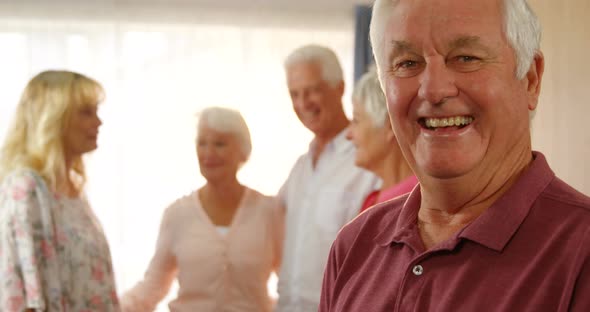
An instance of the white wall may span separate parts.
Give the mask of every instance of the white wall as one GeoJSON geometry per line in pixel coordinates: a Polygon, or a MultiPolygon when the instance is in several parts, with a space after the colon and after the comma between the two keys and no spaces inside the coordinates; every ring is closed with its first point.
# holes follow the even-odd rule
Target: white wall
{"type": "Polygon", "coordinates": [[[543,27],[542,50],[545,56],[546,65],[539,106],[533,125],[533,148],[540,150],[546,155],[550,164],[558,176],[585,194],[590,195],[590,131],[588,127],[588,116],[590,116],[590,92],[588,92],[590,83],[590,36],[588,32],[590,25],[588,14],[590,10],[590,0],[568,0],[564,1],[546,0],[532,0],[531,4],[538,14],[543,27]]]}

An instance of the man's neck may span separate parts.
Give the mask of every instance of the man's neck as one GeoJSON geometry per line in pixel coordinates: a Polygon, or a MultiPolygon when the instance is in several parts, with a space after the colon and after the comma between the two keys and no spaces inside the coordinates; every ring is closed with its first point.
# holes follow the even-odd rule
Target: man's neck
{"type": "Polygon", "coordinates": [[[421,204],[418,215],[418,220],[424,244],[427,249],[447,239],[459,230],[477,218],[483,213],[506,192],[511,188],[521,174],[528,166],[532,160],[530,148],[518,154],[506,156],[512,160],[506,160],[501,164],[514,164],[508,168],[494,168],[494,170],[476,171],[465,176],[451,179],[438,179],[430,177],[421,180],[421,204]]]}

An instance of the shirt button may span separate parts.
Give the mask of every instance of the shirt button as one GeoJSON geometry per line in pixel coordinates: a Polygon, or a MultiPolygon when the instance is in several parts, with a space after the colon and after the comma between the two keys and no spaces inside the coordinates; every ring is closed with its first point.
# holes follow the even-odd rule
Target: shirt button
{"type": "Polygon", "coordinates": [[[419,276],[423,274],[424,270],[422,266],[420,265],[415,265],[412,270],[413,274],[417,276],[419,276]]]}

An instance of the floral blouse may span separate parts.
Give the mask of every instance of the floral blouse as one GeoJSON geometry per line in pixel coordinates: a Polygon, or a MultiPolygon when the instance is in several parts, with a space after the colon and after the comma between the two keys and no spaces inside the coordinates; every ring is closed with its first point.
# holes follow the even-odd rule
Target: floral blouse
{"type": "Polygon", "coordinates": [[[119,310],[110,254],[107,242],[100,225],[85,199],[81,198],[68,198],[49,192],[45,183],[38,174],[30,170],[18,170],[7,176],[0,186],[0,311],[8,312],[32,309],[37,311],[84,312],[97,311],[106,312],[119,310]]]}

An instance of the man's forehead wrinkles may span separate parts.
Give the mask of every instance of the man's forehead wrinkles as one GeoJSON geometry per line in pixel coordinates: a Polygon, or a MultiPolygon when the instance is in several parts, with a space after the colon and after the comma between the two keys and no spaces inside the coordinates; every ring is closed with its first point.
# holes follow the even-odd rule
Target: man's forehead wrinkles
{"type": "Polygon", "coordinates": [[[402,40],[393,40],[389,43],[392,47],[392,52],[395,53],[411,52],[416,51],[417,47],[408,41],[402,40]]]}
{"type": "MultiPolygon", "coordinates": [[[[460,34],[451,39],[446,42],[440,43],[449,50],[452,50],[460,48],[467,48],[471,47],[474,48],[478,47],[487,49],[485,44],[483,42],[481,37],[474,35],[460,34]]],[[[416,53],[423,52],[419,46],[414,44],[409,41],[405,40],[390,40],[391,52],[392,54],[397,55],[408,52],[412,53],[416,53]]]]}

